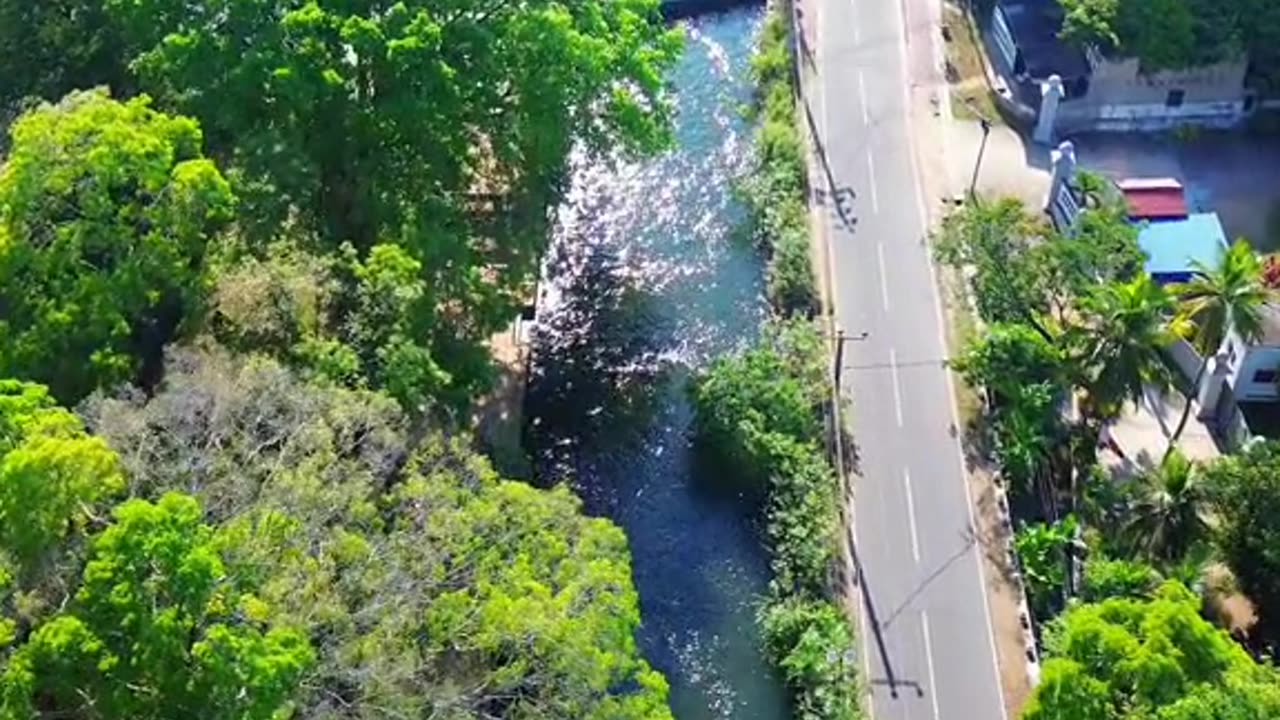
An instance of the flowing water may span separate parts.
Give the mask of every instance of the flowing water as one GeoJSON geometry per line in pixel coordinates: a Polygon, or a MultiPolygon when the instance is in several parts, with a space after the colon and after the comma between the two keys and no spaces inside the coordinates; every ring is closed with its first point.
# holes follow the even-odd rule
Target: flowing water
{"type": "Polygon", "coordinates": [[[589,513],[611,517],[628,535],[643,621],[638,637],[642,653],[671,681],[671,706],[679,720],[721,719],[779,720],[789,715],[784,691],[762,655],[754,616],[768,585],[769,572],[754,503],[725,490],[730,483],[714,465],[700,461],[689,441],[692,411],[686,395],[689,376],[713,357],[754,339],[764,315],[762,259],[739,235],[745,215],[731,188],[748,159],[749,129],[740,112],[750,98],[748,57],[764,12],[757,7],[688,21],[685,56],[671,78],[677,93],[676,147],[664,156],[636,163],[579,162],[546,262],[527,404],[528,440],[542,482],[568,481],[581,495],[589,513]]]}

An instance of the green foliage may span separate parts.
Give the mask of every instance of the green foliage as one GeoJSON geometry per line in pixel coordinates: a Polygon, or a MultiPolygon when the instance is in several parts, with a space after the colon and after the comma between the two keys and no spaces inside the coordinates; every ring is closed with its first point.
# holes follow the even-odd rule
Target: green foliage
{"type": "Polygon", "coordinates": [[[354,358],[337,343],[352,345],[365,383],[391,392],[412,412],[434,403],[454,407],[486,387],[491,377],[483,342],[506,325],[527,297],[548,237],[548,212],[558,202],[573,143],[596,155],[650,153],[669,144],[672,107],[664,78],[682,47],[679,31],[663,26],[656,0],[587,0],[519,3],[417,0],[387,6],[271,0],[193,4],[170,0],[106,1],[111,20],[135,50],[128,59],[140,85],[166,105],[198,117],[219,157],[225,157],[242,204],[239,228],[252,254],[261,255],[266,241],[284,236],[329,262],[348,242],[355,252],[338,263],[360,278],[343,284],[333,325],[360,337],[305,338],[292,356],[349,381],[354,358]],[[368,305],[359,285],[395,281],[395,323],[383,329],[346,313],[368,305]]]}
{"type": "Polygon", "coordinates": [[[756,167],[741,185],[750,211],[755,241],[768,255],[767,290],[771,307],[782,317],[811,316],[818,310],[818,294],[812,268],[807,207],[805,193],[807,175],[804,142],[799,131],[792,81],[792,59],[787,14],[781,6],[767,16],[752,63],[752,72],[756,85],[757,100],[755,113],[759,122],[755,136],[756,167]]]}
{"type": "Polygon", "coordinates": [[[0,324],[0,373],[43,382],[61,399],[75,402],[94,388],[133,380],[144,362],[157,360],[161,347],[201,302],[204,280],[202,265],[207,243],[231,216],[234,202],[227,183],[210,161],[201,157],[201,133],[195,121],[154,112],[145,97],[119,104],[99,92],[73,94],[57,106],[44,106],[25,115],[12,127],[13,149],[0,175],[0,306],[6,309],[0,324]]]}
{"type": "Polygon", "coordinates": [[[974,338],[963,350],[961,356],[952,362],[952,366],[970,385],[986,388],[1000,399],[1014,397],[1026,386],[1060,382],[1065,374],[1063,353],[1027,325],[1012,323],[994,323],[986,327],[984,334],[974,338]]]}
{"type": "Polygon", "coordinates": [[[1062,37],[1080,44],[1091,43],[1110,53],[1139,58],[1143,71],[1177,70],[1236,58],[1251,45],[1245,42],[1257,35],[1249,30],[1252,19],[1245,14],[1252,8],[1253,0],[1059,0],[1066,14],[1062,30],[1062,37]]]}
{"type": "Polygon", "coordinates": [[[460,438],[449,440],[430,428],[411,446],[408,418],[395,402],[380,394],[306,382],[275,362],[186,349],[171,355],[164,385],[151,400],[94,398],[85,409],[92,426],[119,449],[132,493],[149,498],[175,487],[188,488],[204,502],[237,566],[252,569],[258,597],[279,621],[306,629],[315,645],[316,662],[299,684],[293,700],[307,718],[336,714],[481,718],[500,706],[504,717],[668,720],[666,681],[640,658],[633,637],[639,618],[625,537],[608,521],[587,518],[569,490],[542,491],[502,480],[460,438]]]}
{"type": "Polygon", "coordinates": [[[1126,530],[1127,538],[1135,550],[1153,560],[1175,562],[1184,558],[1193,546],[1208,537],[1210,526],[1207,497],[1199,466],[1175,450],[1164,457],[1159,467],[1142,477],[1137,495],[1126,530]]]}
{"type": "Polygon", "coordinates": [[[1113,597],[1126,598],[1145,598],[1152,594],[1161,581],[1161,574],[1149,565],[1135,561],[1100,557],[1092,557],[1085,563],[1081,599],[1086,602],[1099,602],[1113,597]]]}
{"type": "Polygon", "coordinates": [[[767,489],[767,533],[772,556],[771,597],[759,613],[767,654],[780,669],[793,692],[797,718],[861,718],[853,665],[849,657],[854,637],[840,604],[829,596],[831,566],[835,556],[837,520],[837,479],[819,446],[822,429],[818,409],[827,396],[824,343],[809,321],[793,320],[767,328],[764,340],[756,347],[718,360],[693,384],[692,392],[701,440],[752,483],[752,489],[767,489]]]}
{"type": "Polygon", "coordinates": [[[156,504],[134,499],[115,508],[113,523],[93,539],[80,586],[68,608],[40,626],[13,655],[0,680],[4,686],[0,707],[10,716],[30,716],[37,711],[78,713],[87,709],[106,717],[160,718],[187,714],[215,718],[273,718],[282,710],[304,670],[314,661],[303,633],[247,617],[243,609],[260,601],[238,583],[238,575],[224,563],[213,528],[200,523],[201,511],[195,499],[170,492],[156,504]]]}
{"type": "Polygon", "coordinates": [[[1263,282],[1261,261],[1250,245],[1242,239],[1237,241],[1223,255],[1217,267],[1197,266],[1198,274],[1189,281],[1172,287],[1171,292],[1178,298],[1180,312],[1191,324],[1193,331],[1193,343],[1201,354],[1213,355],[1232,330],[1248,342],[1261,338],[1264,328],[1264,309],[1267,302],[1272,299],[1272,292],[1263,282]]]}
{"type": "Polygon", "coordinates": [[[1176,581],[1159,587],[1151,599],[1116,598],[1072,607],[1045,630],[1044,641],[1047,659],[1040,682],[1022,715],[1028,720],[1096,720],[1100,718],[1270,718],[1280,707],[1279,679],[1272,667],[1256,664],[1229,636],[1199,616],[1200,599],[1176,581]],[[1230,714],[1220,715],[1213,711],[1230,707],[1230,714]]]}
{"type": "Polygon", "coordinates": [[[939,261],[956,268],[971,268],[970,289],[980,317],[988,323],[1024,321],[1030,313],[1047,311],[1047,304],[1041,293],[1031,250],[1047,230],[1043,223],[1032,217],[1018,199],[1006,198],[994,203],[971,203],[945,218],[935,242],[935,251],[939,261]]]}
{"type": "Polygon", "coordinates": [[[1069,515],[1063,520],[1050,524],[1039,523],[1021,526],[1015,534],[1014,542],[1033,612],[1040,618],[1051,617],[1060,606],[1066,584],[1067,559],[1078,528],[1078,523],[1074,517],[1069,515]]]}
{"type": "Polygon", "coordinates": [[[1140,401],[1147,386],[1168,387],[1173,379],[1161,353],[1177,338],[1167,319],[1173,314],[1174,304],[1167,291],[1143,273],[1129,282],[1097,285],[1081,303],[1082,323],[1073,329],[1073,339],[1079,353],[1079,365],[1084,374],[1083,384],[1089,395],[1089,410],[1101,418],[1115,417],[1127,400],[1140,401]]]}
{"type": "Polygon", "coordinates": [[[705,443],[747,480],[757,487],[769,480],[771,470],[762,457],[767,451],[762,448],[759,436],[772,433],[800,443],[809,442],[820,435],[821,429],[816,409],[822,399],[822,386],[809,384],[808,379],[794,372],[792,363],[774,345],[764,344],[738,354],[718,358],[693,385],[692,395],[697,414],[698,433],[705,443]]]}
{"type": "Polygon", "coordinates": [[[102,0],[67,0],[60,2],[30,2],[26,0],[0,0],[0,110],[26,96],[34,96],[52,101],[75,89],[106,85],[119,92],[126,89],[125,54],[118,33],[109,21],[106,5],[102,0]]]}
{"type": "Polygon", "coordinates": [[[1218,524],[1215,540],[1222,557],[1230,567],[1244,592],[1255,604],[1265,631],[1274,639],[1280,626],[1280,538],[1280,443],[1268,441],[1257,443],[1238,455],[1221,458],[1205,468],[1205,482],[1218,524]]]}
{"type": "Polygon", "coordinates": [[[848,619],[835,603],[787,599],[772,602],[763,609],[761,621],[767,653],[781,669],[786,680],[796,690],[794,717],[800,720],[852,720],[862,716],[857,703],[855,662],[852,651],[854,639],[848,619]]]}

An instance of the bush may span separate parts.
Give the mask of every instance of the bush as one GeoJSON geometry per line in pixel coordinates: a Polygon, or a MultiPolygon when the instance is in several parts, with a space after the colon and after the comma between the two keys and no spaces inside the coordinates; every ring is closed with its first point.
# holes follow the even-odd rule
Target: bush
{"type": "Polygon", "coordinates": [[[752,222],[755,241],[769,256],[767,279],[769,301],[774,312],[783,317],[811,316],[818,310],[818,298],[810,254],[807,208],[804,194],[806,186],[806,159],[803,139],[798,129],[790,66],[791,58],[785,10],[779,9],[770,15],[762,32],[759,48],[752,61],[753,76],[757,84],[757,102],[754,110],[759,122],[755,138],[757,166],[743,184],[752,222]]]}
{"type": "Polygon", "coordinates": [[[765,638],[766,652],[782,671],[786,680],[795,692],[794,717],[798,720],[851,720],[861,716],[857,698],[858,686],[853,659],[849,650],[853,645],[853,633],[840,607],[832,602],[823,600],[813,601],[794,598],[772,602],[762,610],[760,620],[765,638]]]}
{"type": "Polygon", "coordinates": [[[820,720],[860,717],[854,673],[846,654],[853,648],[853,635],[840,607],[830,597],[830,571],[836,547],[838,481],[820,446],[822,427],[818,410],[827,393],[824,342],[809,321],[792,320],[769,326],[759,346],[718,361],[692,386],[701,440],[754,484],[753,489],[767,492],[766,531],[772,555],[771,598],[759,614],[766,650],[794,693],[796,718],[820,720]]]}

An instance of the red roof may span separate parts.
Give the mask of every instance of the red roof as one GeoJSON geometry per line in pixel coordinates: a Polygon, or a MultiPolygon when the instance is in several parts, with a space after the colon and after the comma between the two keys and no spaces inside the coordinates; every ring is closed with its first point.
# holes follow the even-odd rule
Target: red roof
{"type": "Polygon", "coordinates": [[[1146,188],[1123,188],[1122,192],[1128,205],[1129,215],[1132,219],[1163,219],[1186,218],[1189,213],[1183,190],[1179,187],[1148,187],[1146,188]]]}

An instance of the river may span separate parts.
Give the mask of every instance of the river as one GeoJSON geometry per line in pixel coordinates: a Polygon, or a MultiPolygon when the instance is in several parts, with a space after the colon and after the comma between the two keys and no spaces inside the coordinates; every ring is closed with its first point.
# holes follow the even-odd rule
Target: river
{"type": "Polygon", "coordinates": [[[544,275],[526,406],[528,443],[541,482],[569,482],[582,497],[589,513],[609,517],[624,529],[629,539],[643,622],[637,638],[643,655],[671,681],[671,706],[678,720],[722,719],[779,720],[789,717],[786,693],[762,655],[754,615],[766,591],[769,573],[757,510],[751,501],[725,492],[719,469],[699,459],[690,442],[692,411],[685,392],[690,375],[715,356],[755,338],[765,314],[762,259],[740,236],[745,214],[731,188],[748,160],[750,130],[740,111],[750,99],[748,60],[764,9],[750,8],[686,21],[686,53],[671,77],[677,94],[676,148],[660,157],[635,163],[579,162],[557,221],[544,275]]]}

